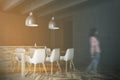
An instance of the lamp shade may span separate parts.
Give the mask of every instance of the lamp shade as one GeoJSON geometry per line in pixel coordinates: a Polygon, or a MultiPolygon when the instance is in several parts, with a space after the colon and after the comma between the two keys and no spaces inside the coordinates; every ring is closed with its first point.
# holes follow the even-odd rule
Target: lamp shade
{"type": "Polygon", "coordinates": [[[28,17],[26,18],[25,25],[29,27],[37,27],[38,25],[36,22],[35,18],[32,13],[33,12],[30,12],[28,17]]]}
{"type": "Polygon", "coordinates": [[[48,25],[49,30],[50,29],[54,29],[53,30],[59,29],[59,26],[58,28],[54,19],[54,17],[52,17],[48,25]]]}

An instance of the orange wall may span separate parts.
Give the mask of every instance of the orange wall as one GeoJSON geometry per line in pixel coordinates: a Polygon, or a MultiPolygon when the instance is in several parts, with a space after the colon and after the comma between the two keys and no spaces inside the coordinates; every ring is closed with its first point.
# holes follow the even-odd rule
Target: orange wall
{"type": "Polygon", "coordinates": [[[44,20],[39,20],[40,26],[38,28],[34,28],[26,27],[24,24],[26,16],[22,16],[14,14],[12,14],[4,13],[0,12],[0,46],[24,46],[24,45],[29,46],[30,44],[30,46],[34,45],[35,41],[37,44],[38,45],[45,45],[49,46],[50,44],[49,45],[50,41],[50,29],[49,31],[47,27],[48,23],[47,21],[43,19],[44,20]]]}
{"type": "Polygon", "coordinates": [[[61,26],[61,29],[56,31],[52,31],[52,35],[51,32],[48,28],[48,21],[47,19],[43,19],[39,20],[41,19],[38,20],[39,24],[39,27],[35,28],[26,27],[24,24],[25,24],[25,22],[26,16],[19,15],[13,14],[4,13],[0,12],[0,46],[30,46],[34,45],[35,41],[37,44],[37,45],[41,46],[45,45],[52,48],[52,47],[55,48],[53,47],[58,47],[62,48],[64,44],[63,39],[63,30],[61,26]],[[53,38],[55,38],[54,40],[50,38],[54,37],[52,36],[56,36],[53,38]],[[52,40],[54,41],[51,41],[52,40]]]}

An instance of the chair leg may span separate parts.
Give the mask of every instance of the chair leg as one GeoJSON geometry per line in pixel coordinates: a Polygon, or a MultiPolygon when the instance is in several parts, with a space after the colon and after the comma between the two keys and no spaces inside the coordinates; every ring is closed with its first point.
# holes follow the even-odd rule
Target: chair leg
{"type": "Polygon", "coordinates": [[[34,64],[34,75],[36,71],[36,64],[34,64]]]}
{"type": "Polygon", "coordinates": [[[34,69],[33,76],[33,80],[35,78],[36,66],[36,64],[34,64],[34,69]]]}
{"type": "Polygon", "coordinates": [[[67,60],[66,62],[66,74],[67,72],[67,60]]]}
{"type": "Polygon", "coordinates": [[[51,75],[53,75],[53,62],[51,62],[51,75]]]}
{"type": "Polygon", "coordinates": [[[20,68],[20,63],[18,62],[16,63],[18,64],[17,67],[18,73],[20,68]]]}
{"type": "Polygon", "coordinates": [[[43,62],[43,67],[45,71],[46,75],[47,74],[47,70],[45,64],[43,62]]]}
{"type": "Polygon", "coordinates": [[[29,71],[31,71],[31,68],[32,64],[27,63],[28,65],[29,71]]]}
{"type": "Polygon", "coordinates": [[[70,71],[72,68],[72,62],[70,60],[70,71]]]}
{"type": "Polygon", "coordinates": [[[39,63],[39,68],[40,72],[42,72],[41,69],[41,65],[39,63]]]}
{"type": "Polygon", "coordinates": [[[61,68],[59,62],[57,60],[57,65],[61,73],[61,68]]]}
{"type": "Polygon", "coordinates": [[[15,69],[16,62],[13,61],[11,64],[11,68],[10,66],[12,72],[14,72],[16,68],[15,69]],[[12,65],[12,63],[13,63],[13,64],[12,65]]]}
{"type": "Polygon", "coordinates": [[[30,71],[29,67],[29,63],[26,63],[28,70],[29,71],[30,71]]]}
{"type": "Polygon", "coordinates": [[[73,66],[73,70],[75,70],[75,66],[72,60],[71,61],[71,62],[73,66]]]}

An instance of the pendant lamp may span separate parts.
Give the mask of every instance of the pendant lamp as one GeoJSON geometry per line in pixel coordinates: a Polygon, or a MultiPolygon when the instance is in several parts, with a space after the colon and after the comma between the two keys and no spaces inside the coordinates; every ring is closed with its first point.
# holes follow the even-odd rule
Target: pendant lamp
{"type": "Polygon", "coordinates": [[[25,25],[29,27],[38,27],[38,24],[36,22],[35,17],[34,17],[32,12],[30,12],[28,17],[26,18],[25,25]]]}
{"type": "Polygon", "coordinates": [[[49,30],[50,29],[52,29],[55,30],[60,28],[56,25],[55,19],[56,18],[52,17],[48,25],[49,30]]]}

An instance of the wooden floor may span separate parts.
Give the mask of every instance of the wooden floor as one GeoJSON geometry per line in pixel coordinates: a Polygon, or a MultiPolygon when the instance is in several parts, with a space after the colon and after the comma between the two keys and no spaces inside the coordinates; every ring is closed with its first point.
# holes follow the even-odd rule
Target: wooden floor
{"type": "MultiPolygon", "coordinates": [[[[66,74],[65,69],[65,63],[63,62],[59,63],[61,64],[62,71],[60,73],[60,71],[56,65],[54,62],[54,64],[53,75],[50,74],[51,70],[50,63],[46,63],[47,73],[47,74],[45,73],[43,68],[42,65],[37,65],[36,73],[35,74],[33,70],[34,68],[33,64],[30,69],[29,71],[29,69],[27,65],[26,64],[25,71],[25,76],[24,80],[105,80],[105,76],[101,75],[88,75],[87,73],[87,75],[82,72],[79,70],[75,70],[71,69],[70,70],[68,66],[68,72],[66,74]]],[[[0,64],[1,65],[0,68],[0,80],[22,80],[21,73],[21,71],[20,64],[18,68],[18,64],[15,64],[8,61],[2,61],[0,64]]]]}
{"type": "Polygon", "coordinates": [[[120,74],[114,74],[114,72],[108,72],[95,75],[91,74],[87,74],[83,72],[80,70],[73,70],[68,68],[68,72],[66,74],[64,67],[65,69],[65,64],[64,62],[60,63],[62,64],[61,69],[62,67],[62,71],[61,73],[56,65],[55,63],[54,66],[53,75],[50,74],[50,63],[46,63],[47,71],[48,73],[47,74],[45,73],[43,68],[41,64],[40,67],[38,64],[37,67],[35,75],[33,71],[33,66],[31,66],[31,70],[29,70],[29,69],[26,65],[25,72],[25,77],[26,78],[22,79],[21,74],[21,68],[16,66],[18,65],[16,64],[15,68],[10,66],[13,65],[9,63],[11,62],[7,61],[2,62],[4,61],[0,62],[0,80],[120,80],[120,74]]]}
{"type": "Polygon", "coordinates": [[[120,80],[120,79],[115,77],[116,76],[110,75],[112,76],[98,75],[89,75],[91,74],[87,75],[83,74],[82,72],[74,71],[75,72],[70,72],[66,73],[62,72],[61,74],[61,72],[57,72],[52,75],[52,76],[48,73],[49,74],[42,73],[44,72],[40,73],[42,72],[38,72],[34,74],[32,73],[34,72],[27,72],[25,73],[25,77],[26,78],[22,79],[21,76],[20,72],[9,73],[5,74],[1,74],[0,76],[0,80],[116,80],[120,80]]]}
{"type": "Polygon", "coordinates": [[[4,66],[2,61],[0,68],[0,80],[116,80],[120,80],[120,77],[117,75],[113,73],[109,73],[109,75],[107,74],[108,75],[104,74],[99,74],[95,75],[91,74],[87,74],[83,72],[82,72],[79,70],[73,70],[68,68],[68,72],[66,73],[64,68],[65,66],[63,61],[61,68],[62,66],[62,72],[60,72],[56,65],[54,65],[54,69],[53,73],[54,72],[52,76],[50,73],[50,64],[48,63],[46,64],[47,68],[47,72],[48,72],[47,74],[45,73],[42,67],[42,64],[41,66],[37,65],[37,69],[35,75],[33,71],[33,66],[32,66],[30,71],[29,69],[26,65],[25,72],[25,77],[26,78],[22,79],[21,75],[21,71],[20,66],[18,69],[17,64],[14,70],[12,70],[10,64],[8,64],[9,62],[8,63],[4,63],[4,66]]]}

